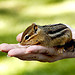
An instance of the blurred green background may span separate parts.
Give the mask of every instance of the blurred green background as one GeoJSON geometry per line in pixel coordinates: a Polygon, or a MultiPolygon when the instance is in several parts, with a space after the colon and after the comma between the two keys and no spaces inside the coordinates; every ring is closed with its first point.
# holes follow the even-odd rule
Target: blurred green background
{"type": "MultiPolygon", "coordinates": [[[[13,43],[13,44],[15,43],[19,43],[16,40],[16,36],[20,33],[22,32],[30,25],[34,22],[39,25],[44,25],[58,23],[62,23],[70,25],[73,28],[75,28],[75,0],[0,0],[0,43],[10,43],[8,44],[13,43]]],[[[54,62],[55,63],[44,63],[36,61],[23,61],[13,57],[7,57],[7,54],[2,52],[0,52],[0,75],[75,75],[75,59],[71,58],[73,59],[66,59],[54,62]]]]}

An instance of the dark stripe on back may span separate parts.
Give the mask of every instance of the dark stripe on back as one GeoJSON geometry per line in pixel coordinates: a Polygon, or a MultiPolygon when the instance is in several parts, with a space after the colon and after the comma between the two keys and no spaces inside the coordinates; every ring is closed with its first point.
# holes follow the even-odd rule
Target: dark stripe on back
{"type": "Polygon", "coordinates": [[[52,37],[51,38],[51,39],[55,39],[60,37],[64,35],[68,30],[66,30],[61,33],[52,37]]]}
{"type": "Polygon", "coordinates": [[[55,24],[45,25],[42,27],[46,27],[50,26],[51,27],[61,25],[66,26],[64,24],[60,23],[59,24],[55,24]]]}
{"type": "Polygon", "coordinates": [[[63,30],[69,27],[61,27],[61,28],[54,30],[48,31],[48,34],[54,34],[63,30]]]}

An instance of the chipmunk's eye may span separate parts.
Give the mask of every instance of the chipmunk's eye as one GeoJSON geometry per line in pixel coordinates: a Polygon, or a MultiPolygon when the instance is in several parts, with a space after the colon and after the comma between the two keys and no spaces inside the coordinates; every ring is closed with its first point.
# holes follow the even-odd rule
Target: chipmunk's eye
{"type": "Polygon", "coordinates": [[[25,36],[25,40],[26,40],[31,36],[26,35],[28,36],[25,36]]]}

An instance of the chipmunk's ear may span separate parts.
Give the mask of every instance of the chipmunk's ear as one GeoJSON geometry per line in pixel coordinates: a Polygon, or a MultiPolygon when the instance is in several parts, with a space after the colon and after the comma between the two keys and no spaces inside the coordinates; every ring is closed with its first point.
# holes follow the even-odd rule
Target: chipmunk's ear
{"type": "Polygon", "coordinates": [[[33,26],[37,24],[33,23],[32,23],[33,26]]]}
{"type": "Polygon", "coordinates": [[[32,24],[35,34],[38,28],[38,26],[34,23],[32,24]]]}
{"type": "Polygon", "coordinates": [[[37,26],[35,23],[31,23],[33,24],[31,25],[33,28],[37,26]]]}

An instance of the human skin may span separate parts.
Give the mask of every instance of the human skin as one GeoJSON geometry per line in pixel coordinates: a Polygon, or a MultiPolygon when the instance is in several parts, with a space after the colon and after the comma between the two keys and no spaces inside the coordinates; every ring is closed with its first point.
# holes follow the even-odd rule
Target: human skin
{"type": "MultiPolygon", "coordinates": [[[[68,52],[60,54],[57,53],[59,52],[56,52],[55,48],[48,48],[38,45],[31,45],[33,46],[29,45],[22,46],[19,44],[10,44],[2,43],[4,44],[0,44],[0,51],[7,53],[8,53],[8,56],[11,57],[16,57],[22,60],[31,61],[31,60],[45,62],[55,62],[55,61],[67,58],[75,58],[75,51],[73,52],[68,52]]],[[[17,41],[21,42],[19,41],[21,41],[22,33],[20,33],[17,37],[17,41]]],[[[73,29],[72,28],[73,39],[75,39],[75,30],[73,29]]]]}

